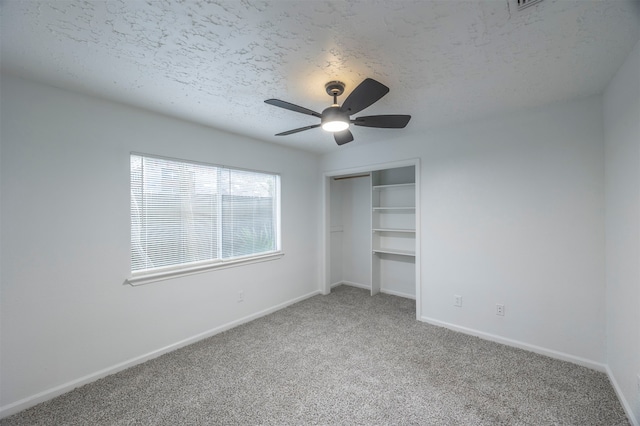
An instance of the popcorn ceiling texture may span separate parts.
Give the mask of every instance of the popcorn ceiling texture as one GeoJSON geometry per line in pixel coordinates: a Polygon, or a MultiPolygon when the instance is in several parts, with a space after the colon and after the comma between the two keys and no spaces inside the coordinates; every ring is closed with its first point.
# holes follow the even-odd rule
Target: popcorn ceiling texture
{"type": "MultiPolygon", "coordinates": [[[[366,115],[391,113],[412,114],[414,119],[404,133],[419,135],[430,127],[601,92],[640,36],[638,4],[631,1],[548,0],[517,13],[514,0],[476,1],[332,1],[168,0],[132,1],[128,0],[42,1],[4,1],[2,7],[2,69],[18,74],[242,134],[319,152],[336,149],[333,139],[318,129],[278,139],[272,134],[317,122],[310,117],[267,106],[262,100],[275,97],[320,111],[331,103],[323,88],[326,81],[338,79],[347,83],[345,96],[364,78],[373,77],[392,88],[385,98],[365,111],[366,115]]],[[[359,128],[355,129],[356,143],[368,143],[386,139],[390,131],[359,128]]]]}

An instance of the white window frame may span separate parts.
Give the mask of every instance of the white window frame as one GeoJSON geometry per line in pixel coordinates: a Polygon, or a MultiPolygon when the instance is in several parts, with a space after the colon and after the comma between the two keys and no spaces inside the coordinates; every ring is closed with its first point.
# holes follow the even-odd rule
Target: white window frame
{"type": "MultiPolygon", "coordinates": [[[[241,171],[272,175],[276,178],[275,193],[276,202],[275,211],[276,241],[276,250],[225,259],[214,259],[142,270],[129,272],[132,274],[124,281],[129,284],[135,286],[209,271],[275,260],[284,256],[281,246],[281,178],[278,173],[227,166],[168,157],[135,152],[131,152],[129,156],[129,191],[132,192],[131,171],[131,157],[138,156],[183,163],[228,169],[234,171],[241,171]]],[[[130,217],[130,239],[129,243],[130,255],[128,259],[132,258],[133,243],[132,232],[133,224],[130,217]]],[[[129,270],[133,270],[131,264],[129,270]]]]}

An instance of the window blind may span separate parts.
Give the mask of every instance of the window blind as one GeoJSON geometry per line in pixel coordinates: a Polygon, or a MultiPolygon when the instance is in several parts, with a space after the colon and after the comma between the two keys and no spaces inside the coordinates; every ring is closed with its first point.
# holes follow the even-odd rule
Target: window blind
{"type": "Polygon", "coordinates": [[[131,158],[131,268],[133,273],[161,268],[177,267],[205,262],[220,262],[224,260],[263,254],[279,250],[279,175],[133,154],[131,158]]]}

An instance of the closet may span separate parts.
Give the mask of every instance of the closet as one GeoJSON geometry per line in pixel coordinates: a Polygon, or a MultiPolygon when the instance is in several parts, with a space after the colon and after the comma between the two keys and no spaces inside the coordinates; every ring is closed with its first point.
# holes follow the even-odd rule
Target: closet
{"type": "Polygon", "coordinates": [[[372,295],[381,292],[416,299],[416,263],[417,241],[416,237],[417,213],[416,165],[409,166],[382,168],[356,173],[333,176],[329,179],[329,264],[329,281],[331,285],[344,284],[369,289],[372,295]]]}

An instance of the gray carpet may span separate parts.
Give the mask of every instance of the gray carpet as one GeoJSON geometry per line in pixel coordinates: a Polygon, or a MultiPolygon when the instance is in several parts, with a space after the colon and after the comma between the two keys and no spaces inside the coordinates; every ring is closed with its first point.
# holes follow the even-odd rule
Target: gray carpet
{"type": "Polygon", "coordinates": [[[606,375],[586,368],[415,321],[415,301],[387,295],[369,296],[368,291],[342,286],[334,289],[331,295],[314,297],[265,317],[76,389],[64,395],[0,421],[0,425],[172,425],[187,424],[254,425],[261,424],[284,425],[328,424],[367,425],[629,425],[606,375]]]}

